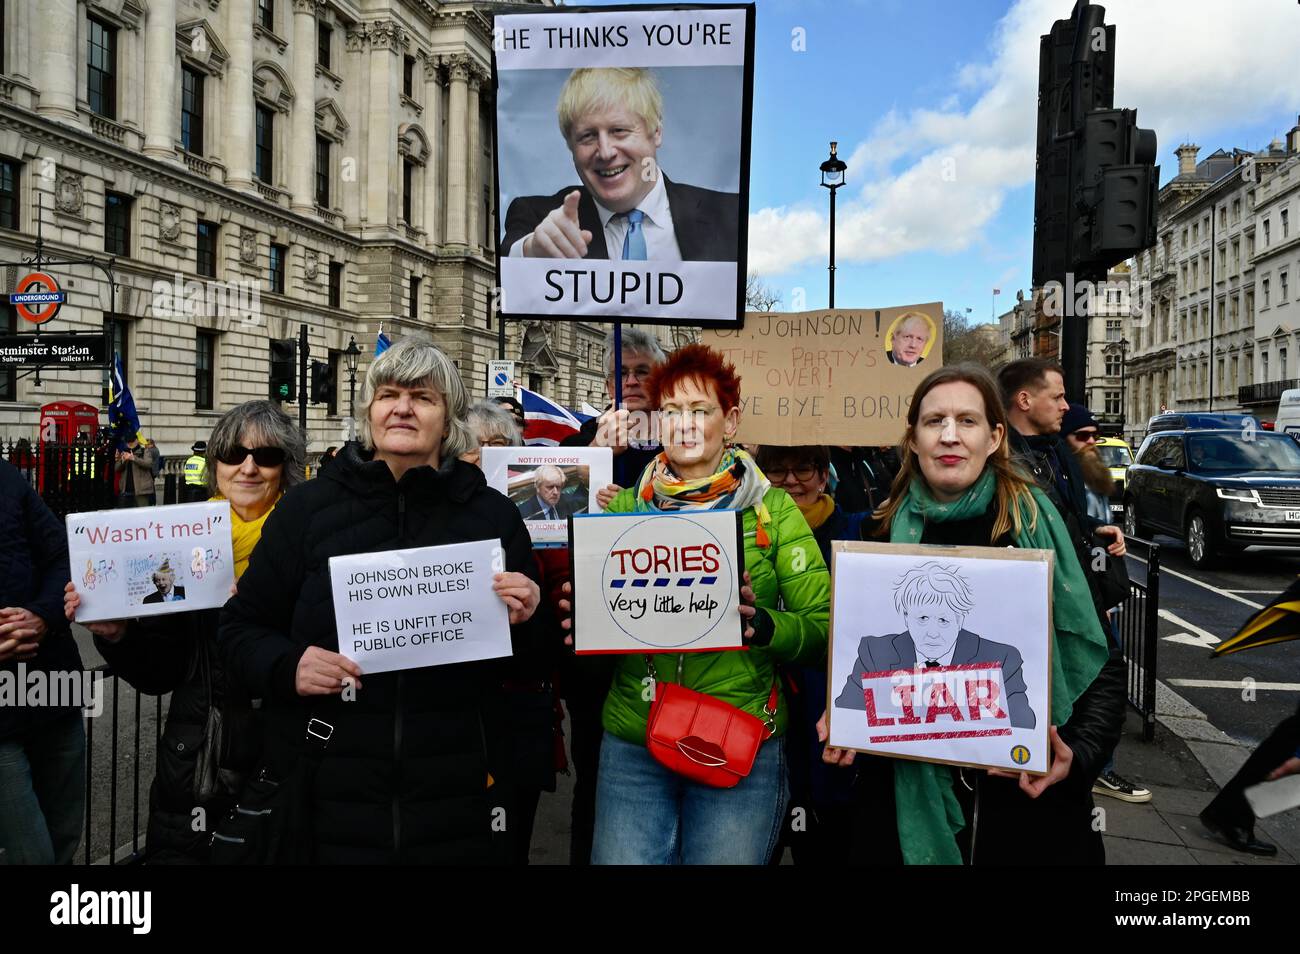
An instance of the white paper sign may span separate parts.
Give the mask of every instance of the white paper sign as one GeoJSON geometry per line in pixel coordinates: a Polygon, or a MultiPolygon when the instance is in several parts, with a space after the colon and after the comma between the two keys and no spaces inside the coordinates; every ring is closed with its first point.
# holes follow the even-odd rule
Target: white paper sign
{"type": "Polygon", "coordinates": [[[230,505],[223,501],[68,514],[66,525],[71,575],[81,601],[75,620],[84,622],[170,614],[223,606],[229,598],[234,576],[230,505]]]}
{"type": "Polygon", "coordinates": [[[329,565],[340,653],[356,662],[366,674],[501,657],[512,655],[507,606],[491,589],[493,574],[502,570],[500,541],[485,541],[329,558],[329,565]]]}
{"type": "Polygon", "coordinates": [[[481,448],[483,469],[489,486],[508,496],[518,507],[535,546],[564,546],[568,540],[568,518],[572,515],[600,512],[596,496],[599,490],[612,482],[613,457],[611,448],[489,447],[481,448]]]}
{"type": "Polygon", "coordinates": [[[921,760],[1043,773],[1048,765],[1051,552],[984,547],[955,548],[835,542],[833,552],[830,682],[830,745],[837,747],[921,760]]]}
{"type": "Polygon", "coordinates": [[[741,648],[743,627],[739,613],[739,591],[744,571],[740,516],[735,510],[581,516],[573,518],[570,542],[574,591],[574,636],[576,653],[689,652],[741,648]]]}

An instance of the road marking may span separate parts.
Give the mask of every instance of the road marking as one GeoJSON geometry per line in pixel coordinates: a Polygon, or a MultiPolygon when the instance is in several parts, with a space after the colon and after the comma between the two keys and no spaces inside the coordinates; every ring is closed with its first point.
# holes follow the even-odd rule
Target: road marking
{"type": "Polygon", "coordinates": [[[1266,595],[1277,595],[1277,591],[1271,590],[1264,591],[1260,590],[1244,590],[1238,589],[1236,590],[1228,590],[1227,592],[1239,594],[1266,595]]]}
{"type": "Polygon", "coordinates": [[[1209,649],[1221,642],[1219,637],[1183,619],[1166,609],[1159,609],[1158,614],[1161,618],[1167,620],[1176,625],[1190,631],[1177,633],[1163,637],[1164,640],[1209,649]]]}
{"type": "Polygon", "coordinates": [[[1262,682],[1247,683],[1243,680],[1204,680],[1171,678],[1166,681],[1173,686],[1189,688],[1215,688],[1241,690],[1247,688],[1262,690],[1296,692],[1300,692],[1300,683],[1262,682]]]}
{"type": "MultiPolygon", "coordinates": [[[[1171,574],[1192,583],[1225,597],[1256,609],[1264,609],[1263,605],[1246,599],[1230,591],[1222,589],[1162,565],[1160,572],[1171,574]]],[[[1129,554],[1133,559],[1146,565],[1148,561],[1136,556],[1129,554]]]]}

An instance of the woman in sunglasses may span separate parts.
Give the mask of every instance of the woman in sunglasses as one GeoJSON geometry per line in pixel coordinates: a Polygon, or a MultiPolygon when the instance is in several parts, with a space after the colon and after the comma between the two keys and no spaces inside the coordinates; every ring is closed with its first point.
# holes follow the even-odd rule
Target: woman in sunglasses
{"type": "MultiPolygon", "coordinates": [[[[488,486],[481,471],[458,458],[474,444],[467,420],[467,394],[457,369],[447,355],[427,340],[408,335],[370,364],[362,393],[361,443],[348,443],[326,470],[286,498],[268,521],[260,546],[234,597],[223,610],[220,637],[228,667],[263,699],[266,745],[259,777],[278,781],[301,778],[304,765],[314,761],[313,780],[289,811],[296,830],[283,833],[288,854],[320,864],[481,863],[508,861],[515,837],[509,710],[504,695],[512,664],[530,658],[557,629],[532,618],[540,600],[529,534],[513,502],[488,486]],[[369,674],[340,652],[329,565],[331,557],[481,541],[500,541],[503,569],[493,577],[493,590],[508,609],[515,659],[494,659],[369,674]]],[[[427,613],[447,606],[431,595],[427,613]]]]}
{"type": "MultiPolygon", "coordinates": [[[[211,828],[233,805],[243,777],[254,768],[261,749],[261,729],[248,691],[229,677],[222,665],[217,645],[218,608],[162,616],[88,623],[97,647],[114,672],[142,693],[154,695],[173,694],[158,752],[157,770],[151,790],[145,855],[149,863],[207,863],[211,828]]],[[[206,472],[212,499],[230,501],[236,580],[243,575],[267,519],[286,489],[304,480],[305,449],[296,426],[274,403],[260,400],[243,403],[222,415],[207,441],[206,472]]],[[[73,582],[65,590],[65,613],[71,620],[80,601],[73,582]]]]}
{"type": "MultiPolygon", "coordinates": [[[[788,693],[790,721],[786,745],[791,804],[810,808],[800,829],[785,824],[776,856],[788,845],[795,865],[828,866],[838,857],[849,831],[852,804],[850,793],[854,774],[823,763],[816,724],[825,709],[827,678],[824,660],[815,666],[785,665],[780,669],[792,692],[788,693]]],[[[828,492],[831,470],[831,450],[824,445],[788,446],[762,445],[756,455],[757,465],[774,487],[786,491],[809,525],[827,568],[832,564],[831,543],[836,540],[858,540],[867,512],[846,512],[828,492]]]]}

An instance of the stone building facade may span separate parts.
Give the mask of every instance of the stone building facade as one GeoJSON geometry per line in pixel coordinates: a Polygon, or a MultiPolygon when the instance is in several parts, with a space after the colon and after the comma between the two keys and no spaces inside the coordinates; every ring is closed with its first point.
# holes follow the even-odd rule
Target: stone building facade
{"type": "MultiPolygon", "coordinates": [[[[309,408],[310,450],[338,443],[345,430],[350,384],[340,356],[353,336],[362,349],[361,380],[380,326],[391,336],[421,329],[447,350],[475,394],[483,394],[487,361],[497,356],[491,81],[492,4],[423,0],[147,0],[5,0],[0,72],[0,255],[6,292],[26,269],[39,233],[46,258],[88,258],[113,267],[115,296],[102,269],[89,264],[54,268],[69,300],[47,329],[53,332],[106,330],[123,360],[145,431],[168,455],[184,454],[224,410],[244,400],[268,396],[271,339],[295,339],[306,324],[311,357],[338,368],[332,401],[309,408]]],[[[505,357],[519,361],[520,382],[574,407],[603,401],[602,324],[558,321],[510,324],[505,357]]],[[[60,399],[103,405],[105,374],[50,370],[0,374],[0,435],[31,436],[40,404],[60,399]]],[[[5,305],[0,330],[32,330],[5,305]]]]}
{"type": "Polygon", "coordinates": [[[1151,305],[1133,325],[1128,367],[1133,422],[1139,428],[1161,410],[1248,412],[1267,419],[1277,412],[1278,383],[1294,373],[1298,359],[1293,324],[1278,321],[1280,274],[1286,274],[1289,286],[1297,258],[1294,231],[1287,242],[1280,242],[1282,206],[1294,202],[1294,192],[1278,174],[1294,167],[1300,138],[1300,125],[1282,142],[1275,141],[1259,152],[1222,149],[1197,162],[1198,146],[1188,144],[1178,147],[1179,173],[1160,190],[1157,244],[1134,258],[1133,281],[1141,284],[1151,305]],[[1269,262],[1269,315],[1261,311],[1260,261],[1269,262]],[[1261,210],[1262,199],[1279,195],[1277,212],[1261,210]],[[1264,244],[1264,220],[1279,231],[1264,244]]]}

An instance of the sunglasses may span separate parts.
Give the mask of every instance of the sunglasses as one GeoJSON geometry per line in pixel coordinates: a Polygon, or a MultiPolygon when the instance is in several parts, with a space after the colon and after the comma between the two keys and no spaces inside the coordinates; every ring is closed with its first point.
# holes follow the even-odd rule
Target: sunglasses
{"type": "Polygon", "coordinates": [[[217,460],[221,463],[229,465],[242,465],[247,458],[251,454],[256,465],[260,467],[273,467],[282,465],[286,457],[284,449],[279,447],[268,447],[248,448],[241,445],[235,445],[227,453],[217,456],[217,460]]]}

